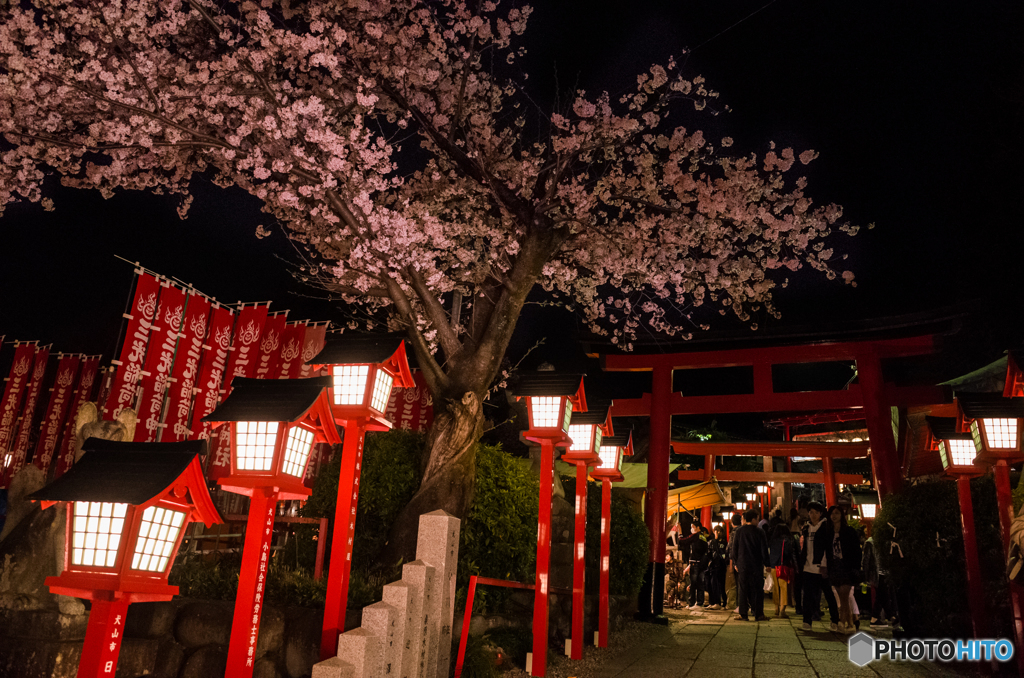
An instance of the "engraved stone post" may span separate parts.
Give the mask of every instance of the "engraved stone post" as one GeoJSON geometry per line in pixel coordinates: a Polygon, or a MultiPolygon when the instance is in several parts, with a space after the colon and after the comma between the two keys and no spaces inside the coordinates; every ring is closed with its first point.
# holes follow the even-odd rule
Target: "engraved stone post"
{"type": "Polygon", "coordinates": [[[407,626],[407,641],[411,649],[406,663],[410,668],[408,674],[403,674],[403,678],[425,678],[428,639],[426,619],[425,604],[430,591],[434,587],[435,572],[433,567],[419,560],[403,565],[403,582],[410,586],[410,598],[411,602],[409,614],[410,622],[407,626]]]}
{"type": "Polygon", "coordinates": [[[440,510],[421,515],[416,552],[417,558],[435,567],[435,580],[427,608],[428,620],[428,649],[425,678],[448,678],[450,662],[460,524],[458,519],[440,510]]]}
{"type": "Polygon", "coordinates": [[[361,627],[349,631],[339,636],[338,647],[338,657],[343,658],[344,662],[350,664],[354,670],[352,674],[354,678],[380,678],[383,655],[383,647],[384,639],[367,629],[361,627]]]}
{"type": "Polygon", "coordinates": [[[380,676],[390,676],[397,675],[400,662],[393,662],[395,652],[394,643],[394,633],[396,609],[384,602],[378,602],[363,608],[361,627],[381,639],[382,644],[380,676]]]}
{"type": "Polygon", "coordinates": [[[383,590],[383,602],[394,608],[392,650],[385,653],[385,670],[390,666],[390,674],[405,678],[411,669],[413,653],[409,645],[407,631],[411,624],[410,612],[411,608],[411,588],[409,584],[401,581],[386,585],[383,590]]]}

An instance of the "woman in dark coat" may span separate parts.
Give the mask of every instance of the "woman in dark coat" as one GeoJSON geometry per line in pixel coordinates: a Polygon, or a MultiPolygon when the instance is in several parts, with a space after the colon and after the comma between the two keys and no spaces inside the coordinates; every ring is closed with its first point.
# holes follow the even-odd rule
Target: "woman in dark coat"
{"type": "Polygon", "coordinates": [[[839,605],[839,631],[845,633],[853,633],[855,628],[850,605],[850,589],[859,579],[858,569],[861,562],[861,549],[859,536],[855,530],[847,524],[844,510],[837,504],[828,509],[827,516],[814,541],[813,564],[823,564],[822,575],[827,577],[831,585],[835,588],[839,605]]]}
{"type": "MultiPolygon", "coordinates": [[[[784,523],[777,523],[773,530],[769,542],[769,565],[774,568],[782,566],[787,567],[790,574],[796,574],[798,546],[790,531],[789,526],[784,523]]],[[[792,582],[775,576],[773,588],[773,601],[775,605],[775,617],[780,618],[787,618],[786,609],[789,599],[789,588],[792,582]]]]}

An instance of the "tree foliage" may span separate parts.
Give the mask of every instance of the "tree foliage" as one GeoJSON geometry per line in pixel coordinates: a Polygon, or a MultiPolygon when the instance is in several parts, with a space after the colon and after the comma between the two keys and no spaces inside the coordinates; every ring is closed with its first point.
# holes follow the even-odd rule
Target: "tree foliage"
{"type": "Polygon", "coordinates": [[[834,229],[857,230],[842,223],[838,205],[814,206],[798,169],[816,154],[773,147],[761,157],[729,155],[732,139],[710,140],[689,121],[716,96],[699,76],[684,75],[673,60],[638,75],[636,87],[622,96],[576,90],[555,111],[538,108],[517,65],[531,8],[460,0],[388,0],[357,2],[270,0],[134,0],[30,0],[0,9],[0,207],[14,200],[44,201],[43,178],[54,173],[66,184],[104,193],[130,188],[179,196],[182,217],[190,209],[192,177],[205,175],[221,186],[240,188],[261,200],[265,211],[326,263],[313,267],[325,287],[366,310],[368,322],[407,332],[436,404],[422,484],[408,511],[415,514],[440,507],[462,517],[472,497],[472,449],[482,430],[481,402],[500,375],[501,362],[528,294],[537,286],[559,296],[598,333],[626,347],[640,330],[689,334],[689,313],[702,304],[743,319],[761,308],[773,315],[772,291],[788,273],[807,265],[834,278],[835,249],[827,239],[834,229]]]}
{"type": "Polygon", "coordinates": [[[486,330],[493,313],[508,311],[501,290],[541,284],[572,299],[596,329],[629,337],[643,321],[670,332],[677,328],[667,311],[713,300],[744,318],[751,305],[771,304],[772,271],[810,265],[829,273],[833,250],[823,243],[842,213],[835,205],[815,207],[792,170],[815,157],[812,151],[771,150],[763,157],[729,157],[730,138],[715,143],[668,114],[682,102],[702,110],[715,95],[700,77],[684,77],[672,60],[638,76],[636,89],[620,97],[576,91],[565,111],[534,112],[514,64],[530,7],[501,8],[497,2],[395,0],[369,3],[211,2],[35,0],[30,9],[4,8],[0,31],[0,129],[11,146],[4,154],[0,204],[19,198],[40,201],[43,176],[54,171],[68,184],[110,193],[126,188],[178,194],[183,216],[191,202],[189,180],[197,173],[210,173],[220,185],[240,187],[262,200],[267,211],[330,261],[325,271],[349,301],[384,305],[452,357],[465,347],[495,340],[486,330]],[[455,290],[480,307],[467,325],[453,326],[438,297],[455,290]]]}

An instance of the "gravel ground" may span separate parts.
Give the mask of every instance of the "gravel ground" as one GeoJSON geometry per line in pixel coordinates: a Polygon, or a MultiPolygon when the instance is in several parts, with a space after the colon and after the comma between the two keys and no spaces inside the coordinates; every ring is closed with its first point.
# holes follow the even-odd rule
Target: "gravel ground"
{"type": "MultiPolygon", "coordinates": [[[[599,668],[618,655],[628,651],[638,643],[650,625],[634,621],[627,621],[621,630],[609,634],[609,647],[603,648],[587,647],[582,660],[576,661],[571,660],[562,653],[558,653],[555,649],[549,648],[547,674],[548,678],[592,678],[599,668]]],[[[529,674],[522,669],[514,668],[502,674],[511,678],[529,678],[529,674]]]]}

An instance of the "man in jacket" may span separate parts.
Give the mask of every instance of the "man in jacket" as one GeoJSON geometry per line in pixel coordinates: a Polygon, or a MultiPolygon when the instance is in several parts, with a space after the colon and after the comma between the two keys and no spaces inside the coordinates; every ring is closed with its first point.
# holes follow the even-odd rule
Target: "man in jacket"
{"type": "Polygon", "coordinates": [[[808,521],[804,526],[801,538],[801,551],[799,564],[801,565],[803,576],[801,577],[802,593],[803,630],[810,631],[814,615],[820,614],[820,604],[823,587],[830,617],[830,627],[833,632],[838,630],[839,613],[837,604],[830,587],[821,575],[819,563],[815,563],[815,536],[823,524],[824,508],[819,502],[809,502],[808,507],[808,521]]]}
{"type": "Polygon", "coordinates": [[[688,546],[689,556],[687,569],[690,578],[689,609],[694,610],[702,608],[705,602],[704,579],[704,572],[708,551],[706,531],[698,522],[694,521],[691,525],[691,535],[681,540],[679,544],[688,546]]]}
{"type": "Polygon", "coordinates": [[[769,561],[768,544],[764,531],[757,527],[756,522],[759,516],[755,510],[748,510],[743,515],[743,524],[735,533],[729,550],[736,568],[737,583],[739,591],[739,607],[735,619],[748,621],[748,611],[753,611],[755,621],[767,620],[763,613],[764,592],[763,587],[765,570],[769,561]]]}

